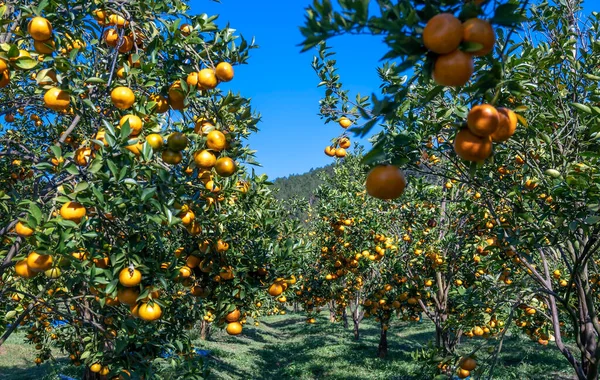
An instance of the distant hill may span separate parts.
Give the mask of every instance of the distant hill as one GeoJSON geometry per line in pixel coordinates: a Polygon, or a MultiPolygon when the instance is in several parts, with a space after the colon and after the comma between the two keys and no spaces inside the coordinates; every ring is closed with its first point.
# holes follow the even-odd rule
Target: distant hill
{"type": "Polygon", "coordinates": [[[322,173],[333,174],[333,163],[324,167],[318,168],[314,168],[307,172],[302,174],[296,174],[285,177],[278,178],[273,181],[275,187],[278,191],[276,197],[283,200],[289,199],[295,196],[305,199],[312,203],[314,193],[317,188],[322,182],[319,176],[322,173]]]}

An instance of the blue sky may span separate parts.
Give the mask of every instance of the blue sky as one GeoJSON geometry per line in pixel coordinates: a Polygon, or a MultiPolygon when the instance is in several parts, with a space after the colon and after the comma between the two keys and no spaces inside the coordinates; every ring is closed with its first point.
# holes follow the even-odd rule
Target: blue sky
{"type": "MultiPolygon", "coordinates": [[[[241,92],[243,96],[252,98],[255,109],[263,115],[259,126],[260,132],[249,139],[250,146],[257,151],[257,160],[264,166],[256,168],[257,173],[267,173],[271,179],[302,172],[331,163],[333,159],[324,155],[323,150],[330,140],[341,132],[341,128],[331,122],[327,125],[317,116],[318,103],[322,96],[322,89],[316,87],[318,79],[311,66],[313,52],[300,53],[300,48],[296,45],[303,40],[298,27],[303,25],[305,9],[312,1],[308,0],[275,1],[271,0],[224,0],[220,3],[204,0],[192,0],[192,14],[219,14],[218,25],[222,27],[228,23],[247,39],[254,37],[260,48],[252,51],[248,65],[236,66],[236,77],[226,88],[241,92]]],[[[344,86],[354,94],[370,95],[373,91],[378,93],[379,79],[375,70],[380,64],[380,59],[388,50],[378,37],[364,36],[335,37],[329,43],[337,54],[338,69],[344,86]]],[[[600,11],[600,0],[587,0],[584,4],[585,12],[600,11]]],[[[361,144],[369,146],[364,139],[361,144]]]]}

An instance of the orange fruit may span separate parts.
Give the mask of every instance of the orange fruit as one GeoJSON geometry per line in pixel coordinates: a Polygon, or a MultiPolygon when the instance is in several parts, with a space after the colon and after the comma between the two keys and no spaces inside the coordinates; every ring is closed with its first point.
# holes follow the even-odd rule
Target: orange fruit
{"type": "Polygon", "coordinates": [[[469,371],[471,371],[475,369],[477,365],[477,364],[476,360],[470,357],[465,357],[460,360],[459,365],[462,369],[469,371]]]}
{"type": "Polygon", "coordinates": [[[462,38],[463,42],[482,44],[482,46],[479,50],[467,52],[470,54],[477,56],[483,56],[492,52],[495,42],[495,33],[493,28],[489,22],[476,18],[472,18],[465,21],[462,25],[462,38]]]}
{"type": "Polygon", "coordinates": [[[169,108],[169,104],[167,99],[164,97],[160,95],[156,94],[152,94],[151,96],[150,94],[149,100],[156,103],[157,104],[153,107],[153,111],[158,113],[161,114],[167,112],[169,108]]]}
{"type": "Polygon", "coordinates": [[[169,102],[170,106],[175,110],[183,110],[185,106],[185,101],[186,95],[181,87],[180,81],[178,80],[171,85],[168,92],[169,102]]]}
{"type": "Polygon", "coordinates": [[[45,271],[51,268],[53,261],[52,256],[48,255],[41,255],[35,252],[31,252],[27,258],[27,265],[30,270],[34,272],[40,272],[45,271]]]}
{"type": "Polygon", "coordinates": [[[393,165],[379,165],[370,170],[367,176],[366,185],[367,194],[379,199],[395,199],[401,196],[406,186],[406,180],[401,170],[397,167],[393,165]]]}
{"type": "Polygon", "coordinates": [[[346,117],[341,117],[338,121],[339,125],[343,128],[345,129],[352,125],[352,121],[346,117]]]}
{"type": "Polygon", "coordinates": [[[205,90],[214,89],[218,83],[216,74],[214,70],[209,68],[206,68],[201,70],[198,74],[198,84],[200,88],[205,90]]]}
{"type": "Polygon", "coordinates": [[[82,147],[77,149],[74,153],[74,160],[77,166],[86,166],[89,162],[91,158],[92,154],[92,150],[86,147],[82,147]]]}
{"type": "Polygon", "coordinates": [[[86,208],[77,202],[71,201],[66,203],[61,207],[60,212],[61,217],[66,220],[70,220],[76,222],[74,223],[79,223],[86,214],[86,208]]]}
{"type": "MultiPolygon", "coordinates": [[[[190,224],[195,218],[195,215],[193,211],[191,210],[187,210],[189,211],[181,212],[179,215],[179,216],[182,220],[182,224],[186,225],[186,226],[190,224]]],[[[194,266],[189,266],[192,267],[194,266]]]]}
{"type": "Polygon", "coordinates": [[[45,106],[55,111],[62,111],[68,108],[70,104],[70,95],[66,92],[56,87],[54,87],[48,90],[47,90],[44,96],[44,100],[45,106]]]}
{"type": "Polygon", "coordinates": [[[189,73],[186,79],[186,83],[190,86],[193,87],[197,86],[198,82],[198,72],[192,72],[190,73],[189,73]]]}
{"type": "Polygon", "coordinates": [[[0,72],[4,72],[4,71],[8,70],[8,66],[7,62],[3,59],[0,59],[0,72]]]}
{"type": "Polygon", "coordinates": [[[219,152],[226,148],[227,143],[225,135],[221,132],[217,130],[213,130],[208,133],[207,138],[207,148],[219,152]]]}
{"type": "Polygon", "coordinates": [[[182,24],[180,27],[180,31],[183,36],[189,36],[193,30],[193,27],[189,24],[182,24]]]}
{"type": "Polygon", "coordinates": [[[326,155],[331,157],[335,156],[335,148],[330,146],[327,146],[325,149],[325,153],[326,155]]]}
{"type": "Polygon", "coordinates": [[[112,102],[118,109],[125,110],[130,108],[134,104],[135,100],[135,95],[131,89],[127,87],[120,86],[112,90],[111,94],[111,98],[112,102]]]}
{"type": "Polygon", "coordinates": [[[164,162],[173,165],[179,164],[182,161],[183,157],[182,153],[178,151],[174,151],[167,149],[162,152],[162,158],[164,162]]]}
{"type": "Polygon", "coordinates": [[[475,135],[481,137],[486,137],[492,135],[497,130],[499,123],[499,114],[495,107],[488,104],[481,104],[473,107],[468,114],[467,119],[467,124],[470,131],[475,135]]]}
{"type": "Polygon", "coordinates": [[[95,363],[90,366],[90,370],[91,372],[96,373],[100,372],[101,368],[101,365],[99,363],[95,363]]]}
{"type": "Polygon", "coordinates": [[[226,330],[229,335],[237,335],[241,334],[243,328],[241,324],[238,322],[231,322],[233,323],[228,323],[226,330]]]}
{"type": "Polygon", "coordinates": [[[234,310],[226,315],[225,320],[230,323],[236,322],[240,319],[241,315],[240,311],[237,309],[234,310]]]}
{"type": "Polygon", "coordinates": [[[451,53],[439,56],[435,61],[433,73],[433,78],[436,83],[443,86],[463,86],[468,82],[474,70],[473,64],[473,60],[471,55],[459,50],[456,50],[451,53]]]}
{"type": "Polygon", "coordinates": [[[210,130],[214,129],[214,126],[212,122],[207,120],[198,120],[195,124],[194,132],[198,134],[200,134],[207,135],[210,130]]]}
{"type": "Polygon", "coordinates": [[[128,24],[127,20],[123,17],[119,15],[113,14],[112,13],[109,17],[109,25],[115,25],[120,28],[121,28],[128,25],[128,24]]]}
{"type": "Polygon", "coordinates": [[[468,128],[465,128],[460,131],[457,134],[454,141],[454,149],[457,155],[464,160],[469,161],[480,162],[485,160],[491,155],[492,149],[491,137],[480,137],[473,134],[468,128]]]}
{"type": "Polygon", "coordinates": [[[155,150],[160,150],[164,144],[164,140],[162,136],[158,134],[154,133],[149,135],[146,138],[146,140],[151,147],[155,150]]]}
{"type": "Polygon", "coordinates": [[[124,147],[126,149],[133,153],[136,157],[140,155],[142,150],[143,150],[143,141],[137,138],[128,141],[128,145],[124,147]]]}
{"type": "Polygon", "coordinates": [[[138,312],[139,316],[142,320],[149,321],[153,321],[159,319],[162,315],[162,311],[160,306],[156,303],[151,304],[149,303],[142,303],[138,308],[138,312]]]}
{"type": "MultiPolygon", "coordinates": [[[[0,88],[3,88],[7,86],[10,82],[10,71],[8,70],[6,70],[2,72],[0,80],[0,88]]],[[[13,117],[13,122],[14,120],[14,115],[13,117]]]]}
{"type": "Polygon", "coordinates": [[[345,149],[340,147],[340,148],[335,149],[335,156],[339,158],[342,158],[346,156],[346,151],[345,149]]]}
{"type": "Polygon", "coordinates": [[[131,306],[135,305],[137,301],[136,301],[140,293],[139,289],[135,288],[127,287],[123,288],[120,288],[117,293],[117,297],[120,302],[127,305],[131,306]]]}
{"type": "Polygon", "coordinates": [[[234,174],[236,170],[236,166],[235,162],[232,158],[228,157],[222,157],[217,159],[214,166],[217,174],[223,177],[228,177],[234,174]]]}
{"type": "Polygon", "coordinates": [[[119,36],[118,32],[114,29],[113,28],[109,28],[104,32],[103,36],[104,40],[108,46],[115,47],[116,47],[118,42],[119,42],[119,36]]]}
{"type": "Polygon", "coordinates": [[[50,22],[46,19],[42,17],[35,17],[28,23],[28,32],[33,39],[37,41],[46,41],[52,37],[52,26],[50,22]]]}
{"type": "Polygon", "coordinates": [[[338,142],[340,148],[348,149],[351,145],[350,139],[343,137],[338,142]]]}
{"type": "Polygon", "coordinates": [[[495,132],[491,135],[492,139],[497,142],[502,142],[506,141],[515,133],[517,126],[517,117],[515,113],[511,110],[501,107],[497,109],[499,116],[499,123],[498,127],[495,132]]]}
{"type": "Polygon", "coordinates": [[[140,284],[142,279],[142,275],[140,271],[136,269],[131,270],[128,268],[123,268],[119,274],[119,281],[122,286],[127,287],[134,287],[140,284]]]}
{"type": "Polygon", "coordinates": [[[27,263],[27,258],[16,263],[15,267],[15,271],[18,276],[24,278],[31,278],[37,275],[37,273],[30,269],[27,263]]]}
{"type": "Polygon", "coordinates": [[[277,283],[274,283],[269,287],[268,292],[271,296],[276,297],[281,295],[283,291],[283,288],[281,284],[277,283]]]}
{"type": "Polygon", "coordinates": [[[194,153],[194,161],[198,167],[208,169],[213,167],[216,163],[216,156],[211,152],[207,150],[201,150],[203,151],[198,151],[194,153]]]}
{"type": "Polygon", "coordinates": [[[216,67],[215,73],[217,78],[221,81],[223,82],[227,82],[231,81],[234,77],[234,71],[232,65],[226,62],[220,62],[216,67]]]}
{"type": "Polygon", "coordinates": [[[134,44],[133,38],[130,36],[126,35],[121,38],[121,39],[118,44],[118,51],[121,53],[126,53],[130,52],[133,48],[134,44]]]}
{"type": "Polygon", "coordinates": [[[19,236],[24,237],[28,237],[34,234],[34,230],[30,228],[26,225],[19,221],[15,226],[15,231],[19,236]]]}
{"type": "Polygon", "coordinates": [[[205,188],[210,191],[214,193],[216,193],[220,191],[220,188],[212,179],[205,184],[205,188]]]}
{"type": "Polygon", "coordinates": [[[124,127],[122,126],[127,122],[129,122],[129,126],[131,131],[129,136],[135,136],[139,135],[142,131],[143,124],[141,119],[137,116],[135,115],[129,114],[122,117],[119,122],[120,127],[124,127]]]}
{"type": "Polygon", "coordinates": [[[470,376],[470,371],[460,368],[457,371],[457,377],[461,379],[462,379],[466,378],[470,376]]]}
{"type": "Polygon", "coordinates": [[[185,150],[188,144],[188,139],[185,134],[178,132],[173,132],[167,139],[167,146],[170,150],[175,151],[180,151],[185,150]]]}
{"type": "Polygon", "coordinates": [[[428,21],[423,31],[423,44],[431,51],[438,54],[448,54],[459,48],[463,35],[462,25],[459,19],[449,13],[442,13],[435,16],[428,21]]]}
{"type": "Polygon", "coordinates": [[[55,42],[51,39],[47,39],[49,40],[41,41],[34,41],[34,48],[37,53],[42,54],[52,54],[55,50],[55,42]]]}

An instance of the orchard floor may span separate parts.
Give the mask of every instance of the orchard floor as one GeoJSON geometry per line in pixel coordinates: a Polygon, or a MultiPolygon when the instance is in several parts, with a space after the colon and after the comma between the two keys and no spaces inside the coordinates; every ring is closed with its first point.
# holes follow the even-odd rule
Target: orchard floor
{"type": "MultiPolygon", "coordinates": [[[[386,359],[376,359],[378,332],[377,326],[368,320],[361,325],[361,340],[354,342],[351,329],[344,329],[342,325],[329,323],[325,314],[319,318],[317,324],[307,325],[302,315],[292,313],[284,316],[264,317],[259,327],[245,326],[242,336],[232,338],[220,330],[213,331],[210,342],[197,341],[195,345],[211,351],[211,356],[208,360],[211,371],[210,378],[217,379],[425,379],[417,361],[413,360],[412,354],[418,349],[426,347],[433,337],[433,327],[430,323],[393,324],[388,332],[389,353],[386,359]]],[[[510,337],[505,340],[504,348],[493,379],[573,379],[568,364],[553,345],[544,347],[519,337],[510,337]]],[[[22,343],[22,335],[18,334],[11,337],[7,343],[0,348],[0,380],[58,379],[58,372],[77,378],[82,370],[66,364],[66,360],[57,352],[57,364],[51,365],[46,363],[40,366],[31,365],[35,349],[22,343]]],[[[461,347],[467,353],[475,342],[467,340],[461,347]]]]}

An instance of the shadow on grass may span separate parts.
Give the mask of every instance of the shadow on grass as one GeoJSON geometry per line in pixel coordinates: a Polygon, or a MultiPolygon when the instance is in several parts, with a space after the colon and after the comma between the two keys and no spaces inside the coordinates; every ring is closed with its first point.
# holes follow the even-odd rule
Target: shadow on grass
{"type": "Polygon", "coordinates": [[[61,374],[76,378],[81,378],[83,372],[81,368],[78,368],[71,365],[69,360],[65,359],[58,359],[53,362],[46,362],[40,365],[34,365],[29,361],[24,361],[22,365],[6,366],[0,366],[0,380],[31,380],[54,379],[58,379],[58,375],[61,374]]]}

